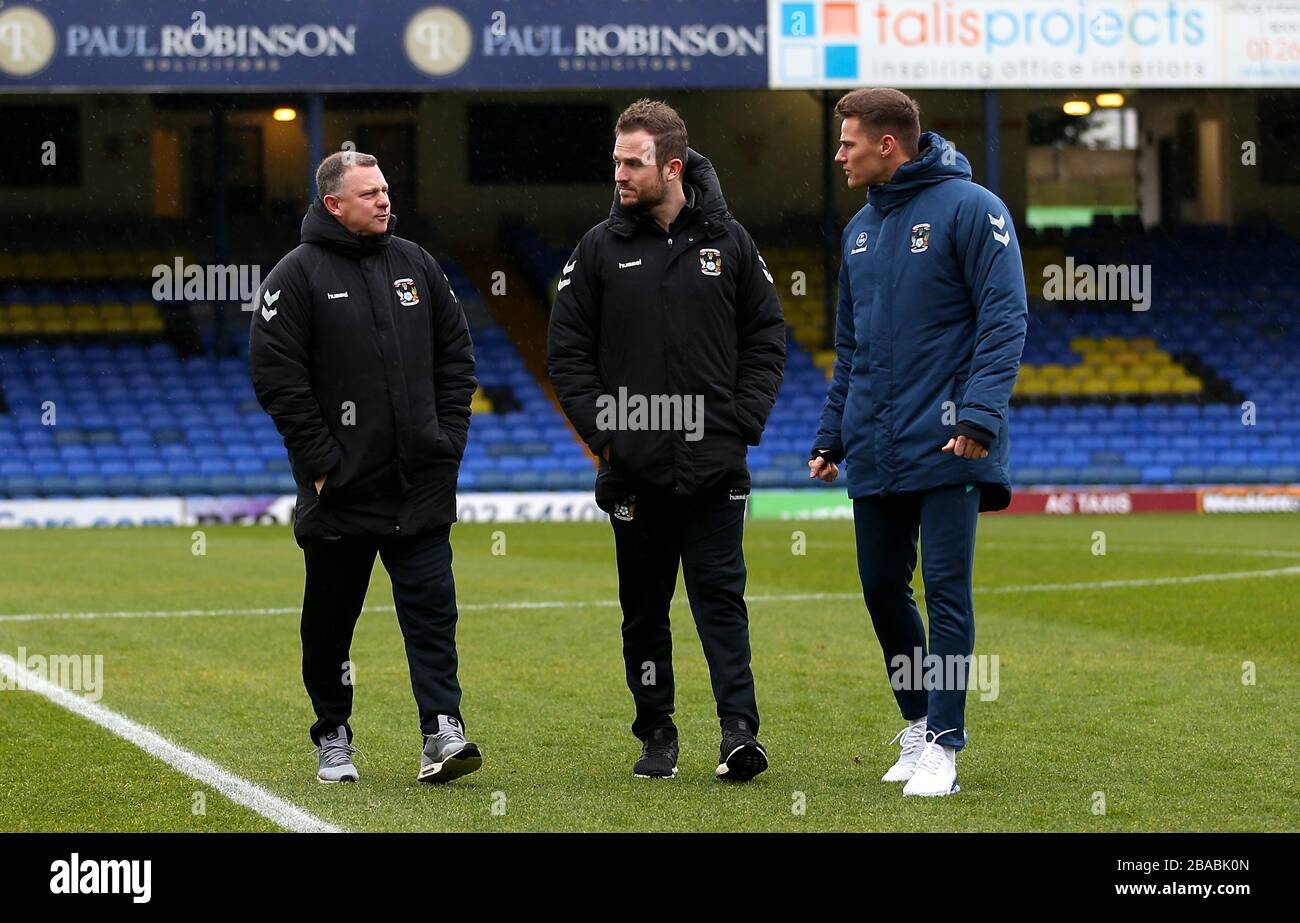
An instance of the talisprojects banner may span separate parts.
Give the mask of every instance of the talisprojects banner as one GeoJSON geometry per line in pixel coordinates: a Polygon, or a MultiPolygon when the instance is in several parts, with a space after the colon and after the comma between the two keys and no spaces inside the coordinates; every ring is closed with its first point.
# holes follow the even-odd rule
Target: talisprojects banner
{"type": "Polygon", "coordinates": [[[904,88],[1271,87],[1300,86],[1300,0],[769,0],[769,83],[772,88],[839,88],[889,86],[904,88]]]}

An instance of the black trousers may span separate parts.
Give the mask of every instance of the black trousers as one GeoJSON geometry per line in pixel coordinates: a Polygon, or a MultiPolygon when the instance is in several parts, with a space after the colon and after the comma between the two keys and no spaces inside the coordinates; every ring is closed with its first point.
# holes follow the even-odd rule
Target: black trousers
{"type": "Polygon", "coordinates": [[[355,627],[362,609],[377,553],[391,577],[396,612],[404,638],[412,686],[423,734],[437,733],[438,715],[449,715],[461,720],[455,637],[457,615],[449,525],[410,537],[346,535],[334,539],[316,538],[305,541],[306,582],[301,625],[303,679],[317,718],[310,731],[313,742],[340,725],[349,726],[354,692],[346,664],[355,627]]]}
{"type": "Polygon", "coordinates": [[[743,718],[757,734],[759,723],[750,658],[748,619],[744,596],[746,573],[742,548],[745,502],[724,489],[692,497],[640,492],[631,510],[617,507],[611,515],[616,547],[626,680],[637,710],[631,732],[644,742],[656,728],[673,727],[674,695],[670,609],[680,562],[691,607],[708,665],[720,724],[743,718]]]}

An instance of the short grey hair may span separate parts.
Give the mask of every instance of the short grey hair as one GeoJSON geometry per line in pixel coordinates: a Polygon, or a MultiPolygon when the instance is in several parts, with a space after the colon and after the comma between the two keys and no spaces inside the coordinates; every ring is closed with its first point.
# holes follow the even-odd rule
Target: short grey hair
{"type": "Polygon", "coordinates": [[[377,159],[372,155],[349,150],[343,150],[332,153],[322,161],[316,172],[317,195],[323,199],[327,195],[337,195],[347,170],[354,166],[367,167],[379,165],[377,159]]]}

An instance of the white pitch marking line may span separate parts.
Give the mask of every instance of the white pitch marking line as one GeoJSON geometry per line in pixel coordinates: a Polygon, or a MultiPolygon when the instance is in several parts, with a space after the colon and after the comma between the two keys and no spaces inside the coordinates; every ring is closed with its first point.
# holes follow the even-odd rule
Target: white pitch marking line
{"type": "Polygon", "coordinates": [[[180,772],[214,789],[233,801],[246,807],[283,828],[295,832],[339,833],[343,831],[293,804],[268,792],[255,784],[222,768],[214,763],[175,744],[153,731],[120,714],[57,685],[21,666],[9,655],[0,653],[0,675],[4,675],[10,684],[39,694],[50,701],[100,726],[131,743],[180,772]]]}
{"type": "Polygon", "coordinates": [[[1036,592],[1054,590],[1079,590],[1172,585],[1300,575],[1300,566],[1264,570],[1206,574],[1170,577],[1125,579],[1058,584],[1030,584],[983,588],[975,588],[975,592],[998,593],[1036,592]]]}
{"type": "Polygon", "coordinates": [[[97,612],[93,611],[54,613],[30,613],[6,615],[0,615],[1,621],[83,620],[137,618],[168,618],[243,615],[280,615],[301,612],[301,608],[280,607],[275,608],[219,609],[166,610],[134,610],[97,612]]]}
{"type": "MultiPolygon", "coordinates": [[[[1229,556],[1300,558],[1300,550],[1207,547],[1186,545],[1122,545],[1112,538],[1110,548],[1112,553],[1130,552],[1145,553],[1180,553],[1229,556]]],[[[1060,548],[1075,549],[1086,556],[1090,542],[1048,542],[997,540],[980,540],[977,545],[977,554],[985,549],[1048,548],[1060,548]]],[[[818,547],[843,548],[853,548],[857,545],[852,539],[836,540],[818,539],[818,547]]]]}
{"type": "MultiPolygon", "coordinates": [[[[1174,585],[1300,575],[1300,565],[1289,567],[1263,570],[1148,578],[1122,579],[1085,582],[1013,585],[988,587],[974,586],[974,593],[999,594],[1174,585]]],[[[0,622],[223,616],[248,615],[284,615],[301,613],[301,607],[273,608],[47,613],[0,614],[0,622]]],[[[555,600],[459,604],[458,609],[462,611],[582,608],[606,608],[620,606],[619,600],[555,600]]],[[[749,603],[844,600],[861,598],[860,592],[762,595],[748,595],[745,600],[749,603]]],[[[394,612],[393,606],[364,607],[363,612],[394,612]]],[[[673,600],[673,605],[685,605],[688,601],[679,598],[673,600]]]]}
{"type": "MultiPolygon", "coordinates": [[[[1132,545],[1125,543],[1121,544],[1119,540],[1111,540],[1111,552],[1168,553],[1189,553],[1211,555],[1232,555],[1262,557],[1300,558],[1300,550],[1208,547],[1174,544],[1164,546],[1156,545],[1132,545]]],[[[1038,548],[1049,547],[1087,549],[1088,542],[1076,543],[991,540],[987,542],[979,542],[977,548],[1038,548]]]]}

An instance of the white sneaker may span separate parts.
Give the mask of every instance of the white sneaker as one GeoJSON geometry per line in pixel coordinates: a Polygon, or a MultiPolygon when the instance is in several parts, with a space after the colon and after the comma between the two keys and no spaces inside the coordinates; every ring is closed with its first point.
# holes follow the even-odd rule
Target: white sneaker
{"type": "Polygon", "coordinates": [[[925,717],[906,727],[894,737],[891,743],[900,742],[900,755],[897,761],[881,778],[881,782],[906,782],[912,778],[916,763],[923,751],[927,726],[925,717]]]}
{"type": "MultiPolygon", "coordinates": [[[[937,797],[945,796],[959,792],[955,762],[956,748],[937,743],[937,736],[927,731],[923,750],[916,762],[914,773],[904,788],[903,796],[937,797]]],[[[942,733],[951,733],[954,728],[942,733]]]]}

